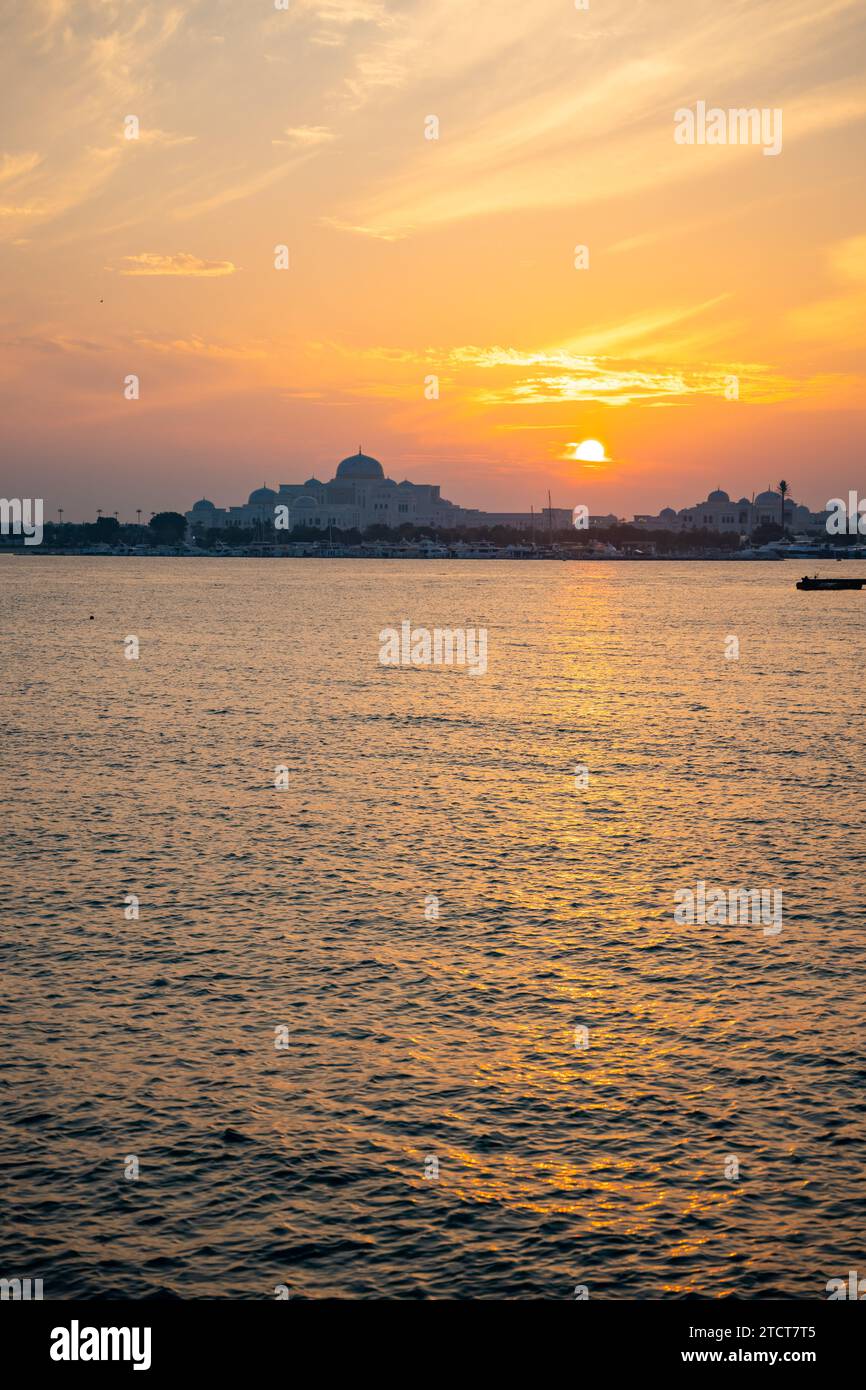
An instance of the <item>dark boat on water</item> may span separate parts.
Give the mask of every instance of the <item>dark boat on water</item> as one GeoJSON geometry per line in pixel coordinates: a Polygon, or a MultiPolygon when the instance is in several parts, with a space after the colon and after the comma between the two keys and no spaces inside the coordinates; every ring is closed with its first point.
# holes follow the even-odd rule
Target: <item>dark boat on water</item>
{"type": "Polygon", "coordinates": [[[804,576],[796,584],[797,589],[802,590],[861,590],[866,583],[866,579],[845,577],[821,577],[816,576],[804,576]]]}

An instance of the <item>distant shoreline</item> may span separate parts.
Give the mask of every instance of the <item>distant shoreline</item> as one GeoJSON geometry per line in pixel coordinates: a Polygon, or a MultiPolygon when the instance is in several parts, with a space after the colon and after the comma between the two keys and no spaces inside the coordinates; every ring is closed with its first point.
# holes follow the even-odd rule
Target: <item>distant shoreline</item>
{"type": "Polygon", "coordinates": [[[35,556],[58,558],[78,558],[148,560],[169,559],[208,560],[326,560],[449,561],[488,561],[522,563],[554,562],[605,563],[754,563],[796,560],[801,563],[813,561],[866,560],[866,555],[816,551],[814,555],[739,555],[735,553],[681,554],[656,555],[640,554],[603,555],[597,554],[555,554],[543,552],[533,555],[484,554],[480,555],[425,555],[350,553],[281,553],[241,550],[231,553],[163,549],[149,553],[135,553],[124,551],[100,551],[81,549],[61,550],[21,546],[0,548],[0,555],[35,556]]]}

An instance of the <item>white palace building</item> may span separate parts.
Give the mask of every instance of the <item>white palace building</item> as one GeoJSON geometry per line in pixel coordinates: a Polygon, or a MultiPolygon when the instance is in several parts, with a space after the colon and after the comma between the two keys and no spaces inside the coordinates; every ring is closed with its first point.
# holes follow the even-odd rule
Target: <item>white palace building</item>
{"type": "MultiPolygon", "coordinates": [[[[745,497],[733,501],[724,490],[717,489],[709,493],[705,501],[677,511],[669,507],[664,509],[657,515],[636,515],[633,524],[647,530],[696,531],[704,529],[717,533],[747,535],[763,524],[782,524],[782,498],[780,492],[769,489],[750,499],[745,497]]],[[[823,527],[826,513],[814,513],[787,494],[784,501],[784,523],[790,533],[805,532],[823,527]]]]}
{"type": "MultiPolygon", "coordinates": [[[[530,513],[491,513],[462,507],[440,497],[440,486],[388,479],[380,462],[358,450],[357,454],[343,459],[337,466],[335,477],[326,483],[313,477],[300,484],[280,484],[278,490],[263,486],[252,491],[246,504],[219,509],[207,499],[198,500],[185,515],[192,532],[227,526],[253,527],[262,522],[274,521],[276,507],[288,506],[288,527],[305,526],[346,530],[356,528],[360,530],[377,523],[395,528],[404,523],[446,528],[504,525],[520,525],[530,522],[530,513]]],[[[551,525],[555,528],[571,525],[571,509],[553,508],[551,525]]],[[[548,524],[547,508],[535,515],[539,529],[548,524]]]]}
{"type": "MultiPolygon", "coordinates": [[[[357,454],[342,459],[329,483],[313,477],[300,484],[281,483],[277,490],[264,485],[251,493],[246,504],[219,508],[206,498],[197,501],[185,515],[192,535],[216,527],[252,528],[275,521],[277,507],[288,508],[288,525],[282,513],[280,529],[290,531],[298,526],[362,531],[377,523],[396,529],[403,523],[445,529],[501,526],[537,526],[540,539],[548,526],[556,530],[573,526],[572,508],[542,508],[534,513],[489,512],[464,508],[441,497],[440,486],[388,479],[380,462],[359,450],[357,454]]],[[[636,515],[632,524],[647,530],[685,531],[706,529],[718,533],[748,535],[763,523],[781,521],[781,494],[770,489],[750,499],[733,500],[718,488],[703,502],[677,511],[668,507],[656,515],[636,515]]],[[[825,513],[814,513],[788,496],[785,500],[785,527],[794,534],[823,527],[825,513]]],[[[589,528],[615,525],[620,518],[611,515],[588,517],[589,528]]]]}

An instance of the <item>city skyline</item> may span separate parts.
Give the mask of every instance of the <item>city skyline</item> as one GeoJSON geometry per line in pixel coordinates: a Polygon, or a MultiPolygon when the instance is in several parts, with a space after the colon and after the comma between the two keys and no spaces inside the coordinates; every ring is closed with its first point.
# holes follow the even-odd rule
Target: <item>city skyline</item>
{"type": "MultiPolygon", "coordinates": [[[[62,506],[63,521],[79,523],[95,520],[97,515],[114,516],[116,511],[121,524],[146,523],[150,516],[160,511],[170,510],[186,515],[200,498],[181,498],[161,507],[153,507],[148,504],[127,509],[104,506],[94,508],[92,516],[79,514],[76,509],[62,506]]],[[[735,503],[741,496],[752,503],[763,494],[772,492],[781,504],[777,481],[770,480],[765,487],[754,486],[742,494],[724,489],[722,480],[711,487],[704,485],[703,495],[690,498],[670,497],[662,500],[655,512],[670,508],[677,512],[700,507],[720,487],[735,503]]],[[[793,503],[808,506],[815,514],[824,511],[830,498],[804,496],[793,481],[788,478],[787,510],[793,503]]],[[[250,498],[261,487],[279,494],[281,488],[294,491],[301,478],[262,478],[250,488],[250,498]]],[[[220,510],[236,511],[248,504],[235,495],[220,496],[206,488],[200,494],[220,510]]],[[[533,510],[539,517],[547,510],[547,497],[536,496],[541,489],[537,488],[523,505],[508,509],[515,512],[528,513],[533,510]]],[[[618,512],[604,506],[602,496],[597,514],[613,515],[628,521],[648,514],[637,509],[618,512]]],[[[568,510],[580,504],[576,486],[574,499],[550,497],[554,512],[568,510]]],[[[321,465],[322,481],[333,473],[339,461],[335,459],[321,465]]],[[[46,523],[58,521],[58,506],[50,510],[46,502],[44,514],[46,523]]],[[[462,508],[466,506],[459,494],[459,484],[455,484],[457,492],[447,500],[462,508]]],[[[436,481],[431,479],[409,479],[414,483],[423,485],[436,481]]],[[[393,472],[401,472],[399,465],[393,465],[393,472]]],[[[482,497],[480,511],[492,510],[484,507],[482,497]]],[[[241,497],[244,490],[242,485],[237,491],[241,497]]]]}
{"type": "Polygon", "coordinates": [[[663,13],[614,3],[584,11],[560,0],[472,13],[455,0],[395,5],[383,0],[294,0],[289,9],[242,10],[222,2],[180,10],[161,0],[144,9],[40,0],[7,20],[9,114],[0,151],[0,234],[6,286],[0,318],[7,494],[44,496],[48,513],[179,506],[178,497],[241,496],[247,478],[278,478],[288,454],[301,477],[322,470],[359,437],[421,482],[432,475],[465,506],[523,509],[534,494],[576,495],[594,511],[649,512],[719,480],[736,496],[783,475],[816,504],[859,483],[864,439],[862,349],[866,276],[866,211],[858,161],[866,103],[859,72],[862,38],[855,4],[769,1],[719,20],[717,6],[675,0],[663,13]],[[781,111],[784,139],[773,159],[754,146],[677,144],[675,114],[701,101],[781,111]],[[580,441],[599,439],[603,458],[577,458],[580,441]],[[130,375],[141,384],[137,400],[124,395],[130,375]]]}

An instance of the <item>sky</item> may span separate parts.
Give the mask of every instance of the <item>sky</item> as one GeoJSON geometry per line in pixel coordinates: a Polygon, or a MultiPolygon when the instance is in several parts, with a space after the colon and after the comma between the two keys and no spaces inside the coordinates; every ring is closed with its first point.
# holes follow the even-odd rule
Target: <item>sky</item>
{"type": "Polygon", "coordinates": [[[866,483],[863,475],[866,288],[864,13],[860,0],[665,1],[483,0],[126,0],[2,0],[0,97],[0,424],[3,495],[44,497],[47,517],[63,506],[65,519],[189,507],[196,498],[239,504],[256,485],[332,478],[336,461],[363,446],[393,478],[442,484],[442,495],[462,505],[519,511],[552,503],[624,516],[693,504],[719,485],[738,498],[786,479],[795,498],[817,507],[866,483]],[[677,110],[708,106],[782,111],[782,150],[768,156],[760,143],[677,143],[677,110]],[[603,444],[601,461],[574,457],[585,439],[603,444]]]}

